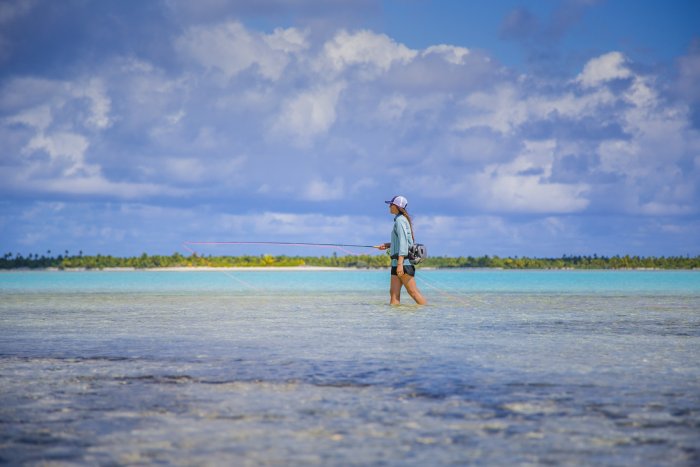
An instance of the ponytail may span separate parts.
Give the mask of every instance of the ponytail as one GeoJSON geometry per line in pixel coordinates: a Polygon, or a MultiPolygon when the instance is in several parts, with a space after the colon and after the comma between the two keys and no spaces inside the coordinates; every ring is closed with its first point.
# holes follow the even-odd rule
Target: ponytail
{"type": "Polygon", "coordinates": [[[397,206],[396,206],[401,214],[405,216],[407,219],[409,223],[411,230],[412,239],[415,244],[415,238],[414,231],[412,223],[411,218],[405,208],[401,208],[397,206]]]}

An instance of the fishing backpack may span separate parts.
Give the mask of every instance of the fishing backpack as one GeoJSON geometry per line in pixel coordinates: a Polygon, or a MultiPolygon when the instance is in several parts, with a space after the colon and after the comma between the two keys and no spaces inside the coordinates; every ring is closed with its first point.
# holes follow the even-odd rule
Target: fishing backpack
{"type": "Polygon", "coordinates": [[[428,257],[427,250],[426,246],[423,244],[415,243],[408,247],[408,258],[411,264],[415,265],[419,263],[424,259],[428,257]]]}

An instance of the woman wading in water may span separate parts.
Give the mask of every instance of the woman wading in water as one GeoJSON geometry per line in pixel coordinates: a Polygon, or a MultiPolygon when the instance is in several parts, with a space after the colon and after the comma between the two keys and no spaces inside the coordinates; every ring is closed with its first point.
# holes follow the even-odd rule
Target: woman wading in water
{"type": "Polygon", "coordinates": [[[405,287],[409,294],[417,304],[423,305],[427,302],[418,289],[415,280],[415,268],[408,259],[408,249],[414,242],[414,238],[411,219],[406,210],[407,200],[404,196],[395,196],[389,201],[385,201],[389,206],[390,212],[395,215],[393,229],[391,235],[391,242],[375,246],[381,250],[390,249],[390,254],[392,259],[391,264],[390,304],[397,306],[400,302],[401,286],[405,287]]]}

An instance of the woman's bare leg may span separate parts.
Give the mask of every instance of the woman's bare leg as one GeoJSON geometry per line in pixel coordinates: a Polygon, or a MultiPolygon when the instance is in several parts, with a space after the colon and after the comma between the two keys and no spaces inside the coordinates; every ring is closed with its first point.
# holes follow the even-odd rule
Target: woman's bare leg
{"type": "Polygon", "coordinates": [[[427,304],[427,300],[423,297],[421,293],[417,287],[416,282],[414,277],[408,275],[404,275],[401,280],[406,289],[410,296],[414,299],[417,304],[423,305],[427,304]]]}
{"type": "Polygon", "coordinates": [[[392,275],[390,285],[390,305],[396,305],[400,304],[400,295],[402,284],[398,276],[392,275]]]}

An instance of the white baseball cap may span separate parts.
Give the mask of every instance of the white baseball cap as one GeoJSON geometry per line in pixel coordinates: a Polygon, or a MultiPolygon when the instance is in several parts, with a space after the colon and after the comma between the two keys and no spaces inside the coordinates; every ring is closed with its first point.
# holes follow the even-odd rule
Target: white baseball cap
{"type": "Polygon", "coordinates": [[[386,204],[393,204],[400,208],[405,209],[408,203],[408,202],[406,198],[400,195],[398,195],[393,197],[390,201],[385,201],[386,204]]]}

